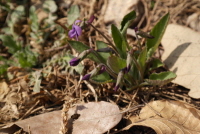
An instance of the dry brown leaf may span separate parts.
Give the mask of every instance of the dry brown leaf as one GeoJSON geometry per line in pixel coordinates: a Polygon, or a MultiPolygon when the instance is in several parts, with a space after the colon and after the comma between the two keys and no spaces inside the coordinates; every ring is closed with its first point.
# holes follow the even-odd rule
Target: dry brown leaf
{"type": "Polygon", "coordinates": [[[187,21],[187,25],[188,25],[193,29],[200,32],[200,12],[196,12],[198,13],[194,13],[188,17],[187,21]]]}
{"type": "Polygon", "coordinates": [[[102,101],[100,102],[91,102],[81,105],[77,105],[76,107],[69,109],[68,114],[68,125],[71,125],[73,134],[101,134],[109,130],[115,126],[117,124],[118,124],[122,117],[122,115],[119,110],[118,106],[107,102],[102,101]],[[73,122],[73,126],[72,124],[73,122]]]}
{"type": "Polygon", "coordinates": [[[9,88],[7,83],[3,81],[4,82],[0,82],[0,102],[5,102],[5,98],[8,93],[10,90],[10,88],[9,88]]]}
{"type": "Polygon", "coordinates": [[[36,116],[23,120],[15,122],[16,125],[21,127],[22,128],[27,132],[31,131],[31,134],[58,134],[61,124],[61,111],[53,111],[55,112],[51,112],[43,114],[36,116]]]}
{"type": "Polygon", "coordinates": [[[164,48],[164,53],[162,57],[163,62],[169,67],[169,69],[177,74],[177,77],[173,82],[183,86],[190,89],[189,96],[193,97],[194,98],[200,98],[200,69],[199,71],[200,63],[200,33],[194,31],[190,29],[189,28],[174,24],[170,24],[167,28],[163,38],[162,40],[162,44],[164,48]]]}
{"type": "Polygon", "coordinates": [[[132,11],[133,11],[133,6],[137,4],[138,0],[130,0],[122,1],[110,0],[109,2],[108,0],[108,5],[104,18],[105,23],[111,22],[115,21],[118,26],[121,22],[124,16],[128,13],[132,11]]]}
{"type": "Polygon", "coordinates": [[[138,116],[134,116],[129,119],[133,122],[131,124],[122,130],[127,130],[134,126],[139,125],[150,127],[155,130],[156,134],[200,134],[200,111],[192,107],[185,103],[177,101],[172,101],[161,100],[157,101],[154,101],[149,103],[140,111],[139,118],[138,116]]]}

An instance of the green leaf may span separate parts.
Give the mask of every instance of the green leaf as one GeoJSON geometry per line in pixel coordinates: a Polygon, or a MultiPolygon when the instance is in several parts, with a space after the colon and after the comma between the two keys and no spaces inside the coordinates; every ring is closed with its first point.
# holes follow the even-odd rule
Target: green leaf
{"type": "Polygon", "coordinates": [[[139,64],[141,69],[143,72],[144,74],[146,64],[147,56],[147,48],[145,47],[140,53],[140,54],[137,61],[138,61],[139,64]]]}
{"type": "Polygon", "coordinates": [[[131,12],[124,16],[124,17],[121,23],[121,27],[120,31],[123,33],[126,33],[122,31],[126,31],[129,26],[131,22],[131,21],[135,19],[136,15],[135,11],[133,11],[131,12]]]}
{"type": "Polygon", "coordinates": [[[13,55],[13,56],[17,58],[19,62],[21,67],[31,67],[35,65],[36,65],[37,61],[38,54],[34,52],[32,52],[29,46],[26,46],[24,49],[17,52],[13,55]]]}
{"type": "MultiPolygon", "coordinates": [[[[102,41],[96,41],[97,50],[98,49],[105,48],[109,46],[104,42],[102,41]]],[[[98,52],[104,59],[106,61],[110,55],[110,53],[102,52],[98,52]]]]}
{"type": "Polygon", "coordinates": [[[0,65],[0,75],[2,75],[7,71],[8,65],[0,65]]]}
{"type": "Polygon", "coordinates": [[[3,45],[7,47],[8,47],[8,51],[13,54],[17,52],[19,50],[20,50],[21,47],[17,45],[16,41],[14,40],[13,36],[7,35],[0,35],[0,39],[3,41],[3,45]]]}
{"type": "Polygon", "coordinates": [[[42,78],[41,77],[41,71],[36,71],[33,75],[35,83],[33,89],[33,91],[37,93],[38,92],[40,92],[40,87],[42,78]]]}
{"type": "MultiPolygon", "coordinates": [[[[90,49],[90,47],[86,45],[81,42],[77,41],[68,41],[71,47],[73,48],[79,53],[84,52],[82,51],[90,49]]],[[[95,53],[90,53],[87,57],[96,62],[100,63],[99,59],[96,57],[97,56],[93,54],[95,53]]],[[[101,56],[101,54],[100,56],[97,52],[96,54],[100,57],[98,58],[102,58],[100,59],[104,61],[102,62],[105,62],[101,56]]]]}
{"type": "Polygon", "coordinates": [[[166,29],[169,19],[169,13],[167,14],[163,17],[162,18],[154,27],[150,33],[150,35],[154,36],[154,38],[152,39],[147,39],[147,50],[148,52],[147,57],[150,58],[154,53],[158,47],[158,46],[160,43],[166,29]]]}
{"type": "Polygon", "coordinates": [[[164,80],[174,78],[176,78],[176,74],[170,71],[166,71],[168,72],[154,73],[149,76],[149,78],[152,80],[164,80]]]}
{"type": "Polygon", "coordinates": [[[31,30],[35,32],[37,32],[39,29],[38,17],[36,13],[36,9],[35,6],[31,6],[30,11],[30,16],[29,16],[31,23],[31,30]]]}
{"type": "Polygon", "coordinates": [[[154,73],[149,76],[149,79],[144,80],[151,85],[164,85],[170,82],[174,79],[176,78],[176,74],[172,72],[168,71],[169,72],[154,73]]]}
{"type": "Polygon", "coordinates": [[[76,19],[80,16],[80,13],[78,5],[72,5],[68,13],[68,20],[67,21],[69,25],[72,25],[76,19]]]}
{"type": "Polygon", "coordinates": [[[151,61],[152,65],[151,68],[148,70],[151,70],[155,69],[164,65],[160,60],[161,59],[155,59],[155,58],[151,61]]]}
{"type": "Polygon", "coordinates": [[[1,2],[1,7],[2,9],[7,11],[8,12],[12,11],[11,10],[11,7],[10,2],[4,3],[6,2],[2,3],[1,2]]]}
{"type": "Polygon", "coordinates": [[[3,75],[7,70],[8,66],[4,65],[1,65],[0,68],[0,75],[3,75]]]}
{"type": "Polygon", "coordinates": [[[107,61],[108,66],[116,73],[118,73],[122,68],[126,67],[126,60],[123,59],[116,56],[110,56],[107,61]]]}
{"type": "Polygon", "coordinates": [[[126,42],[121,33],[115,25],[112,25],[111,28],[112,36],[118,52],[119,52],[121,58],[126,58],[126,43],[125,45],[126,42]]]}
{"type": "Polygon", "coordinates": [[[43,7],[43,8],[50,12],[51,13],[52,13],[56,12],[58,8],[55,1],[53,0],[46,0],[45,2],[44,0],[43,7]]]}
{"type": "Polygon", "coordinates": [[[102,41],[96,41],[97,50],[98,49],[105,48],[109,46],[104,42],[102,41]]]}
{"type": "Polygon", "coordinates": [[[21,18],[25,16],[25,7],[24,9],[25,6],[24,5],[20,5],[19,7],[18,5],[12,13],[10,17],[11,18],[11,22],[14,24],[21,19],[23,19],[21,18]]]}
{"type": "Polygon", "coordinates": [[[79,53],[84,52],[82,51],[90,49],[90,47],[86,45],[81,42],[77,41],[68,41],[71,47],[73,48],[79,53]]]}
{"type": "Polygon", "coordinates": [[[97,75],[91,78],[90,81],[96,84],[103,84],[108,83],[113,81],[110,77],[107,72],[105,72],[99,75],[97,75]]]}

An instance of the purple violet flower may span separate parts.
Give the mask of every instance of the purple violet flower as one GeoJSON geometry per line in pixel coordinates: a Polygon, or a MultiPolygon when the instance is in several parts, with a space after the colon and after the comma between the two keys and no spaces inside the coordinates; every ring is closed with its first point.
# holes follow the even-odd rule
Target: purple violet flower
{"type": "Polygon", "coordinates": [[[74,38],[75,37],[77,41],[79,39],[77,38],[81,35],[82,31],[81,27],[76,24],[81,22],[81,20],[76,20],[72,27],[72,30],[69,31],[68,35],[70,38],[74,38]]]}
{"type": "Polygon", "coordinates": [[[80,60],[81,59],[76,57],[72,59],[71,59],[69,63],[71,67],[72,66],[75,66],[79,64],[80,60]]]}
{"type": "Polygon", "coordinates": [[[87,75],[83,76],[82,80],[89,80],[91,75],[92,74],[85,74],[87,75]]]}

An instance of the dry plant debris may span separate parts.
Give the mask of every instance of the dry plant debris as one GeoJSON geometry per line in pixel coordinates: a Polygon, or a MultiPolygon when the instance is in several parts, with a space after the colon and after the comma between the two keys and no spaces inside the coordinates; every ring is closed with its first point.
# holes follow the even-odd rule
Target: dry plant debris
{"type": "Polygon", "coordinates": [[[177,77],[173,82],[183,86],[189,89],[190,89],[189,96],[198,99],[200,98],[200,75],[199,71],[200,61],[200,46],[199,48],[200,41],[199,36],[200,38],[200,33],[197,32],[186,27],[174,24],[170,24],[167,28],[163,38],[162,40],[162,44],[165,50],[163,54],[162,59],[164,62],[169,68],[169,69],[177,74],[177,77]]]}
{"type": "MultiPolygon", "coordinates": [[[[51,31],[55,25],[49,28],[44,28],[45,19],[52,23],[52,20],[62,21],[61,24],[66,24],[68,18],[67,15],[69,8],[73,5],[78,5],[80,10],[80,18],[88,18],[93,14],[98,17],[94,24],[96,27],[101,28],[102,31],[109,36],[107,31],[109,24],[105,19],[105,15],[109,10],[112,2],[105,0],[88,0],[84,1],[78,0],[61,0],[53,2],[58,6],[56,13],[55,10],[55,5],[51,13],[46,13],[42,8],[45,0],[32,0],[27,2],[27,8],[34,4],[36,7],[36,12],[35,12],[39,19],[39,23],[44,29],[41,31],[48,34],[45,39],[38,43],[34,38],[28,36],[30,31],[29,22],[22,18],[14,25],[14,30],[19,37],[19,40],[26,40],[26,43],[31,45],[32,48],[40,54],[39,60],[41,64],[46,60],[45,67],[41,69],[40,66],[32,69],[32,73],[21,67],[11,67],[7,70],[8,80],[1,79],[0,86],[0,126],[7,126],[7,123],[13,122],[20,119],[30,118],[32,116],[55,110],[61,109],[64,102],[68,104],[66,111],[71,107],[78,104],[81,102],[99,101],[106,100],[117,104],[122,109],[127,109],[133,106],[140,104],[143,97],[148,98],[148,100],[155,99],[163,99],[163,93],[160,97],[159,90],[163,89],[169,93],[167,98],[174,99],[174,98],[178,99],[183,98],[184,101],[185,94],[181,94],[188,91],[177,86],[175,88],[170,84],[156,91],[154,96],[148,93],[155,91],[150,87],[146,87],[146,90],[141,89],[136,96],[137,91],[133,93],[126,93],[122,91],[118,92],[113,92],[111,84],[97,86],[97,85],[85,82],[81,82],[79,77],[80,75],[69,69],[66,63],[61,60],[64,55],[69,51],[75,55],[75,53],[66,42],[65,39],[66,34],[64,32],[61,38],[59,36],[59,30],[55,30],[51,31]],[[37,71],[41,72],[41,77],[37,76],[37,82],[32,79],[34,74],[37,71]],[[174,95],[174,90],[181,90],[181,93],[174,95]],[[37,93],[33,92],[33,88],[36,91],[41,90],[37,93]],[[37,86],[41,83],[40,87],[37,86]]],[[[168,12],[172,15],[170,22],[194,28],[194,30],[198,30],[199,18],[198,20],[199,10],[199,0],[184,0],[180,1],[166,0],[154,0],[150,1],[146,0],[139,0],[136,5],[122,6],[123,11],[127,11],[124,15],[129,11],[128,7],[137,11],[137,20],[132,24],[131,28],[137,26],[147,32],[160,18],[162,16],[168,12]]],[[[93,47],[95,40],[100,40],[105,41],[98,33],[91,29],[89,29],[80,39],[93,47]]],[[[9,18],[10,13],[0,8],[0,29],[7,25],[5,20],[9,18]]],[[[7,47],[3,46],[0,40],[0,55],[10,60],[10,55],[7,47]]],[[[20,5],[21,0],[17,1],[11,1],[12,8],[13,12],[19,3],[20,5]]],[[[87,68],[96,66],[89,60],[84,66],[87,68]]],[[[190,103],[193,105],[200,100],[194,100],[190,98],[190,103]]],[[[134,37],[130,37],[129,43],[134,44],[134,37]]],[[[66,122],[66,114],[64,113],[64,115],[60,121],[64,120],[66,122]]],[[[170,110],[173,110],[173,107],[166,107],[170,110]]],[[[26,134],[34,132],[27,130],[26,134]]],[[[151,107],[156,110],[156,106],[149,106],[151,107]]],[[[192,108],[193,112],[198,110],[192,108]]],[[[41,35],[38,39],[43,39],[41,35]]],[[[42,33],[37,31],[38,35],[42,33]]],[[[6,0],[2,0],[3,2],[7,2],[6,0]]],[[[128,114],[136,114],[130,112],[128,114]]],[[[68,123],[64,122],[64,126],[68,123]]],[[[45,127],[44,123],[41,127],[45,127]]],[[[123,116],[124,119],[128,116],[123,116]]],[[[172,37],[173,39],[177,37],[172,37]]],[[[165,49],[165,51],[170,49],[165,49]]],[[[198,125],[199,120],[197,120],[198,125]]]]}
{"type": "Polygon", "coordinates": [[[107,8],[105,13],[104,18],[105,23],[111,23],[113,22],[117,24],[118,25],[119,25],[125,14],[126,14],[134,10],[134,6],[138,3],[138,0],[128,0],[124,1],[107,1],[109,2],[105,4],[107,4],[107,8]]]}
{"type": "Polygon", "coordinates": [[[80,105],[80,104],[72,108],[70,108],[66,116],[67,116],[68,120],[68,124],[67,124],[66,128],[68,128],[68,132],[66,133],[79,134],[87,134],[91,133],[98,134],[104,133],[112,128],[118,124],[122,117],[122,115],[117,105],[102,101],[100,102],[91,102],[80,105]]]}
{"type": "Polygon", "coordinates": [[[12,127],[16,125],[20,127],[17,129],[22,129],[26,132],[31,132],[31,134],[44,134],[46,133],[50,134],[54,134],[58,133],[61,126],[61,111],[54,111],[52,112],[42,114],[32,117],[29,118],[24,120],[20,120],[11,125],[11,124],[0,129],[0,133],[3,132],[13,131],[11,130],[13,129],[12,127]]]}
{"type": "Polygon", "coordinates": [[[158,134],[178,134],[182,133],[187,134],[187,133],[198,134],[200,133],[200,123],[199,125],[200,119],[200,111],[192,107],[187,104],[182,102],[177,101],[157,100],[159,101],[154,101],[147,104],[140,112],[139,116],[134,116],[130,117],[130,119],[132,123],[130,125],[123,129],[123,130],[127,130],[134,126],[139,125],[140,125],[153,128],[156,132],[158,134]]]}

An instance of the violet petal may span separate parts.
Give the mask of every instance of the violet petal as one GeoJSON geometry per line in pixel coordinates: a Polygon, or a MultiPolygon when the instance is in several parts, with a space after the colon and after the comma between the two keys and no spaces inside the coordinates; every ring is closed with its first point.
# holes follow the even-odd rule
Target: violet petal
{"type": "Polygon", "coordinates": [[[76,25],[76,24],[81,22],[81,20],[76,20],[74,24],[76,25]]]}
{"type": "Polygon", "coordinates": [[[69,31],[68,35],[71,39],[72,38],[76,36],[76,32],[75,29],[73,29],[69,31]]]}
{"type": "Polygon", "coordinates": [[[78,25],[73,25],[73,29],[75,29],[77,37],[78,36],[80,36],[82,32],[82,31],[81,27],[77,26],[78,25]]]}

